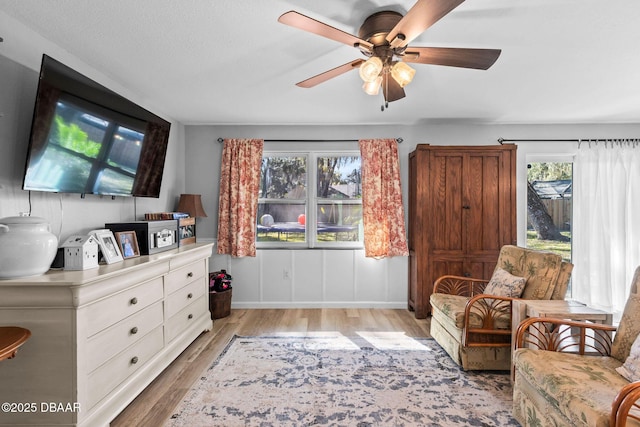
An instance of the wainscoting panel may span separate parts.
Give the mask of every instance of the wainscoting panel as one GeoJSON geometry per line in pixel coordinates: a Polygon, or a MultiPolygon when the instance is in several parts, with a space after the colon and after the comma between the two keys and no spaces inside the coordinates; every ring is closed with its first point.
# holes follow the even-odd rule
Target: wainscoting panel
{"type": "Polygon", "coordinates": [[[213,255],[210,263],[212,272],[225,268],[233,277],[233,291],[232,308],[329,308],[333,307],[382,308],[407,308],[407,292],[408,260],[404,257],[377,260],[364,257],[364,250],[334,250],[314,249],[312,250],[258,250],[257,257],[234,258],[224,255],[213,255]]]}

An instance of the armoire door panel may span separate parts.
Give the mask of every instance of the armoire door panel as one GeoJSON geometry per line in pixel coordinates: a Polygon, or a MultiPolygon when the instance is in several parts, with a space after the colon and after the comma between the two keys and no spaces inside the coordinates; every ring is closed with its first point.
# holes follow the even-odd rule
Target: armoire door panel
{"type": "Polygon", "coordinates": [[[501,168],[502,164],[500,152],[493,155],[470,155],[468,163],[469,167],[468,175],[470,178],[467,182],[467,193],[465,197],[468,201],[469,210],[467,210],[468,218],[465,222],[467,226],[466,235],[467,239],[465,248],[470,251],[481,249],[494,249],[498,250],[501,246],[500,221],[496,221],[500,216],[500,205],[501,197],[500,192],[502,176],[501,168]]]}
{"type": "Polygon", "coordinates": [[[436,250],[463,250],[464,242],[464,234],[462,217],[463,171],[463,156],[458,153],[442,155],[436,152],[432,158],[430,175],[432,186],[431,191],[434,199],[431,208],[432,215],[429,219],[432,228],[431,239],[431,249],[436,250]]]}
{"type": "Polygon", "coordinates": [[[453,260],[434,260],[431,264],[431,270],[433,273],[434,280],[439,277],[446,275],[453,275],[464,276],[464,264],[463,260],[451,261],[453,260]]]}

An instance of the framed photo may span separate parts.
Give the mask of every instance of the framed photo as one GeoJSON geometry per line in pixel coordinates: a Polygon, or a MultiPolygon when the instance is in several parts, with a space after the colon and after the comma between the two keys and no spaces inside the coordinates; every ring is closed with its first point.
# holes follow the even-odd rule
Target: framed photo
{"type": "Polygon", "coordinates": [[[179,246],[195,243],[196,242],[195,219],[196,218],[190,217],[186,218],[182,218],[178,219],[179,246]]]}
{"type": "Polygon", "coordinates": [[[98,230],[94,230],[90,232],[96,239],[97,241],[104,260],[108,264],[110,264],[124,260],[119,247],[119,246],[111,230],[107,229],[102,229],[98,230]]]}
{"type": "Polygon", "coordinates": [[[120,250],[124,259],[140,256],[139,248],[135,231],[124,231],[120,232],[116,232],[115,235],[117,240],[119,244],[120,250]]]}

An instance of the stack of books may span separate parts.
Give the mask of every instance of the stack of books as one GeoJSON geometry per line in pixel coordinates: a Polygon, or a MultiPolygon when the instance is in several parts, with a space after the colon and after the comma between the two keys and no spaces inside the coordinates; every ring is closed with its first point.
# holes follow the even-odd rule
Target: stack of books
{"type": "Polygon", "coordinates": [[[169,220],[185,218],[189,217],[189,213],[177,212],[162,212],[158,213],[145,213],[145,219],[150,221],[155,220],[169,220]]]}

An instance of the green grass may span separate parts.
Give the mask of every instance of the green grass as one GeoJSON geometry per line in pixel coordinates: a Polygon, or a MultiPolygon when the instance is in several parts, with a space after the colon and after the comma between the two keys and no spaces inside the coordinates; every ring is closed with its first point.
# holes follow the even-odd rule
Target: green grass
{"type": "MultiPolygon", "coordinates": [[[[564,242],[549,240],[539,240],[537,237],[537,233],[533,230],[527,230],[527,239],[526,244],[527,248],[539,250],[544,250],[560,254],[566,262],[571,260],[571,242],[564,242]]],[[[570,238],[571,238],[571,234],[569,231],[561,232],[561,234],[570,238]]]]}

